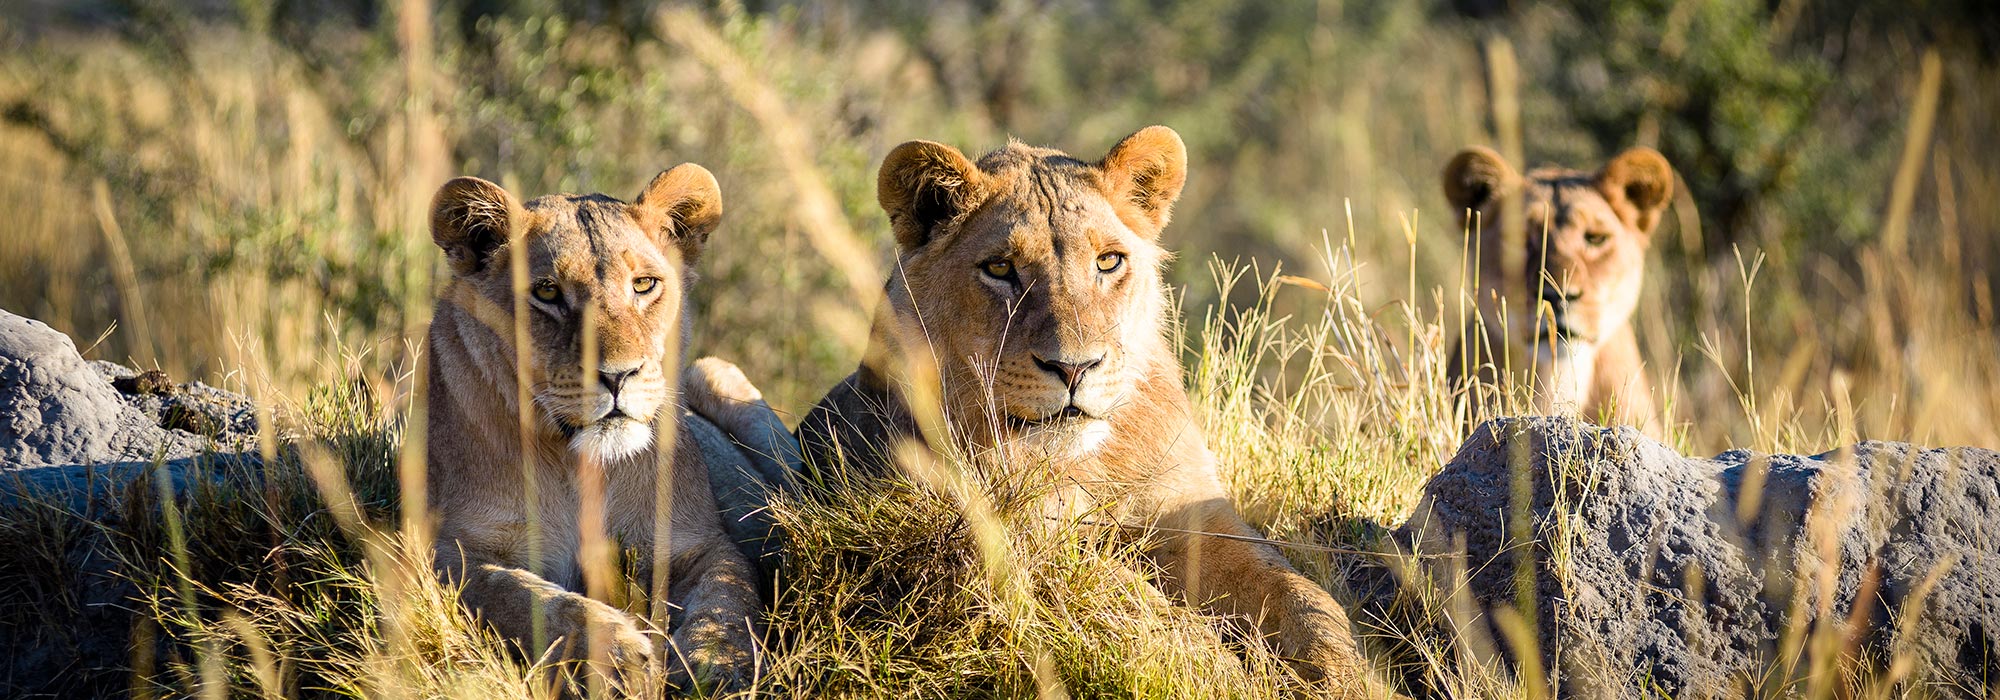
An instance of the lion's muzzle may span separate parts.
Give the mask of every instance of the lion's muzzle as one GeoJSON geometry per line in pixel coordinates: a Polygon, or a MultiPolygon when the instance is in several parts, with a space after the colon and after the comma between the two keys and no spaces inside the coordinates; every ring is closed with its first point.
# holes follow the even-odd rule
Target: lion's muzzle
{"type": "Polygon", "coordinates": [[[544,394],[552,400],[543,402],[545,411],[568,438],[572,452],[607,460],[630,456],[651,445],[653,437],[652,422],[658,409],[669,397],[663,375],[638,363],[624,364],[607,363],[597,372],[595,386],[574,385],[544,394]]]}

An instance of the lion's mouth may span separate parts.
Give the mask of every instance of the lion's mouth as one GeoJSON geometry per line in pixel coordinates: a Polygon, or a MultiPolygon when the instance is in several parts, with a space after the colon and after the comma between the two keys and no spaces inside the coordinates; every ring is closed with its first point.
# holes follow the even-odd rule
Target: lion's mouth
{"type": "Polygon", "coordinates": [[[1071,404],[1056,412],[1037,418],[1024,418],[1012,415],[1007,416],[1007,422],[1010,427],[1023,430],[1033,428],[1065,424],[1073,421],[1095,419],[1095,416],[1075,405],[1071,404]]]}
{"type": "Polygon", "coordinates": [[[1539,342],[1571,342],[1592,343],[1595,339],[1593,335],[1580,332],[1573,326],[1559,319],[1552,323],[1538,323],[1537,334],[1534,339],[1539,342]]]}
{"type": "Polygon", "coordinates": [[[606,412],[594,418],[586,419],[579,417],[564,418],[553,421],[565,439],[573,439],[580,433],[588,428],[617,425],[624,422],[643,422],[618,406],[614,406],[606,412]]]}
{"type": "Polygon", "coordinates": [[[1066,458],[1079,458],[1096,452],[1110,439],[1113,429],[1110,423],[1101,416],[1074,405],[1069,405],[1056,412],[1036,418],[1007,417],[1006,422],[1012,439],[1025,441],[1017,444],[1048,451],[1040,453],[1047,456],[1066,458]]]}

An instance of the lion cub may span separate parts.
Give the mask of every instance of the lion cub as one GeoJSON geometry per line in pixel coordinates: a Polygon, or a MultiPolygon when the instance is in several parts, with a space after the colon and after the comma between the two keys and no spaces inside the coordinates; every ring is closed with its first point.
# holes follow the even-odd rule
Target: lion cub
{"type": "Polygon", "coordinates": [[[1673,191],[1673,175],[1667,160],[1652,148],[1629,148],[1595,173],[1555,168],[1536,169],[1522,177],[1491,149],[1473,147],[1455,155],[1443,172],[1443,190],[1465,225],[1476,223],[1479,320],[1468,325],[1447,371],[1455,387],[1469,368],[1487,385],[1497,380],[1496,367],[1507,365],[1532,372],[1535,409],[1544,412],[1578,412],[1587,419],[1632,425],[1658,437],[1662,429],[1630,321],[1639,301],[1649,240],[1673,191]],[[1525,220],[1525,251],[1508,250],[1503,239],[1501,203],[1505,197],[1518,194],[1525,220]],[[1518,276],[1536,296],[1524,302],[1505,291],[1509,253],[1520,254],[1518,276]]]}
{"type": "Polygon", "coordinates": [[[1186,395],[1160,270],[1170,254],[1160,240],[1186,176],[1186,148],[1174,130],[1156,125],[1131,135],[1096,162],[1016,142],[974,161],[947,145],[923,141],[906,142],[889,153],[878,172],[878,198],[893,227],[898,256],[874,324],[868,359],[811,410],[798,428],[807,463],[818,470],[893,471],[899,442],[922,441],[909,390],[940,395],[948,435],[984,469],[1051,468],[1054,487],[1044,503],[1051,518],[1119,525],[1150,533],[1166,590],[1228,618],[1272,644],[1302,674],[1345,696],[1374,696],[1342,606],[1298,571],[1236,513],[1186,395]],[[936,358],[935,374],[908,371],[908,358],[936,358]]]}
{"type": "Polygon", "coordinates": [[[440,295],[429,336],[428,458],[430,505],[439,518],[435,566],[449,579],[462,584],[465,605],[537,658],[535,615],[543,616],[541,631],[563,659],[584,659],[622,685],[642,684],[656,670],[655,641],[642,620],[584,594],[586,532],[606,533],[613,547],[636,551],[640,582],[651,580],[656,533],[656,477],[671,478],[669,600],[653,603],[672,606],[671,639],[661,642],[671,682],[693,681],[729,687],[747,677],[752,661],[753,620],[760,607],[751,568],[720,524],[702,453],[691,440],[655,445],[655,415],[676,416],[677,370],[667,359],[685,332],[683,309],[694,263],[721,215],[720,190],[711,173],[687,163],[660,174],[632,204],[602,195],[549,195],[522,203],[492,182],[466,176],[446,183],[433,199],[432,236],[449,260],[452,276],[440,295]],[[517,347],[512,265],[514,256],[524,256],[528,278],[524,353],[517,347]],[[525,360],[533,423],[524,437],[519,429],[517,359],[525,360]],[[670,473],[657,471],[655,449],[673,448],[670,473]],[[539,532],[530,532],[526,499],[533,493],[539,532]],[[596,348],[595,363],[585,368],[586,341],[596,348]],[[531,538],[539,537],[539,560],[530,560],[531,538]],[[525,478],[524,448],[534,476],[525,478]],[[583,525],[594,514],[598,529],[583,525]]]}

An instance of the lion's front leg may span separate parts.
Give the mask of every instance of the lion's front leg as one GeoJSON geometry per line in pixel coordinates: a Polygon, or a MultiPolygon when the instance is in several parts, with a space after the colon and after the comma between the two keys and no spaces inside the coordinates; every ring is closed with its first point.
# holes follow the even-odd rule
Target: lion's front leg
{"type": "Polygon", "coordinates": [[[755,675],[755,623],[761,607],[756,591],[756,576],[737,548],[719,534],[695,550],[699,554],[674,562],[672,598],[677,607],[671,619],[673,657],[667,661],[670,682],[678,687],[693,685],[719,690],[739,689],[755,675]]]}
{"type": "MultiPolygon", "coordinates": [[[[1244,624],[1273,646],[1301,676],[1333,691],[1336,697],[1373,698],[1387,695],[1369,682],[1367,662],[1356,646],[1345,610],[1325,590],[1293,569],[1275,547],[1259,542],[1198,534],[1166,533],[1155,555],[1168,577],[1167,585],[1191,602],[1204,604],[1212,611],[1244,624]]],[[[1228,501],[1218,497],[1186,504],[1165,514],[1160,523],[1176,530],[1255,538],[1262,536],[1242,521],[1228,501]]]]}
{"type": "Polygon", "coordinates": [[[445,566],[447,576],[462,573],[461,601],[480,619],[527,651],[530,658],[536,658],[552,647],[560,660],[587,661],[592,668],[616,685],[627,690],[643,689],[656,670],[653,640],[644,631],[639,620],[607,604],[566,589],[527,570],[497,564],[468,562],[464,567],[445,566]],[[546,624],[543,640],[534,640],[535,615],[540,615],[546,624]],[[550,646],[538,649],[537,641],[550,646]]]}

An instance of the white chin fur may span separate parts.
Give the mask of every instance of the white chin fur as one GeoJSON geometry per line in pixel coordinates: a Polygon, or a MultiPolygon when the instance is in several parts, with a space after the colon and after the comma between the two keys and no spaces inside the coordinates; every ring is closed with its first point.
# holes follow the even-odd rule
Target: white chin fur
{"type": "Polygon", "coordinates": [[[1095,453],[1107,442],[1112,433],[1111,424],[1105,420],[1092,418],[1034,427],[1016,438],[1016,446],[1035,449],[1049,458],[1068,459],[1083,458],[1095,453]]]}
{"type": "Polygon", "coordinates": [[[579,430],[570,441],[571,451],[579,455],[592,456],[602,461],[609,462],[632,456],[646,449],[652,443],[653,433],[650,427],[638,421],[629,419],[618,419],[594,423],[579,430]]]}
{"type": "Polygon", "coordinates": [[[1082,457],[1096,452],[1107,442],[1111,435],[1111,426],[1109,422],[1101,419],[1092,419],[1076,428],[1071,441],[1070,450],[1072,457],[1082,457]]]}
{"type": "Polygon", "coordinates": [[[1538,349],[1535,356],[1535,386],[1537,406],[1541,412],[1554,414],[1573,415],[1580,411],[1587,398],[1594,373],[1594,366],[1597,348],[1593,343],[1572,341],[1553,346],[1545,344],[1538,349]]]}

